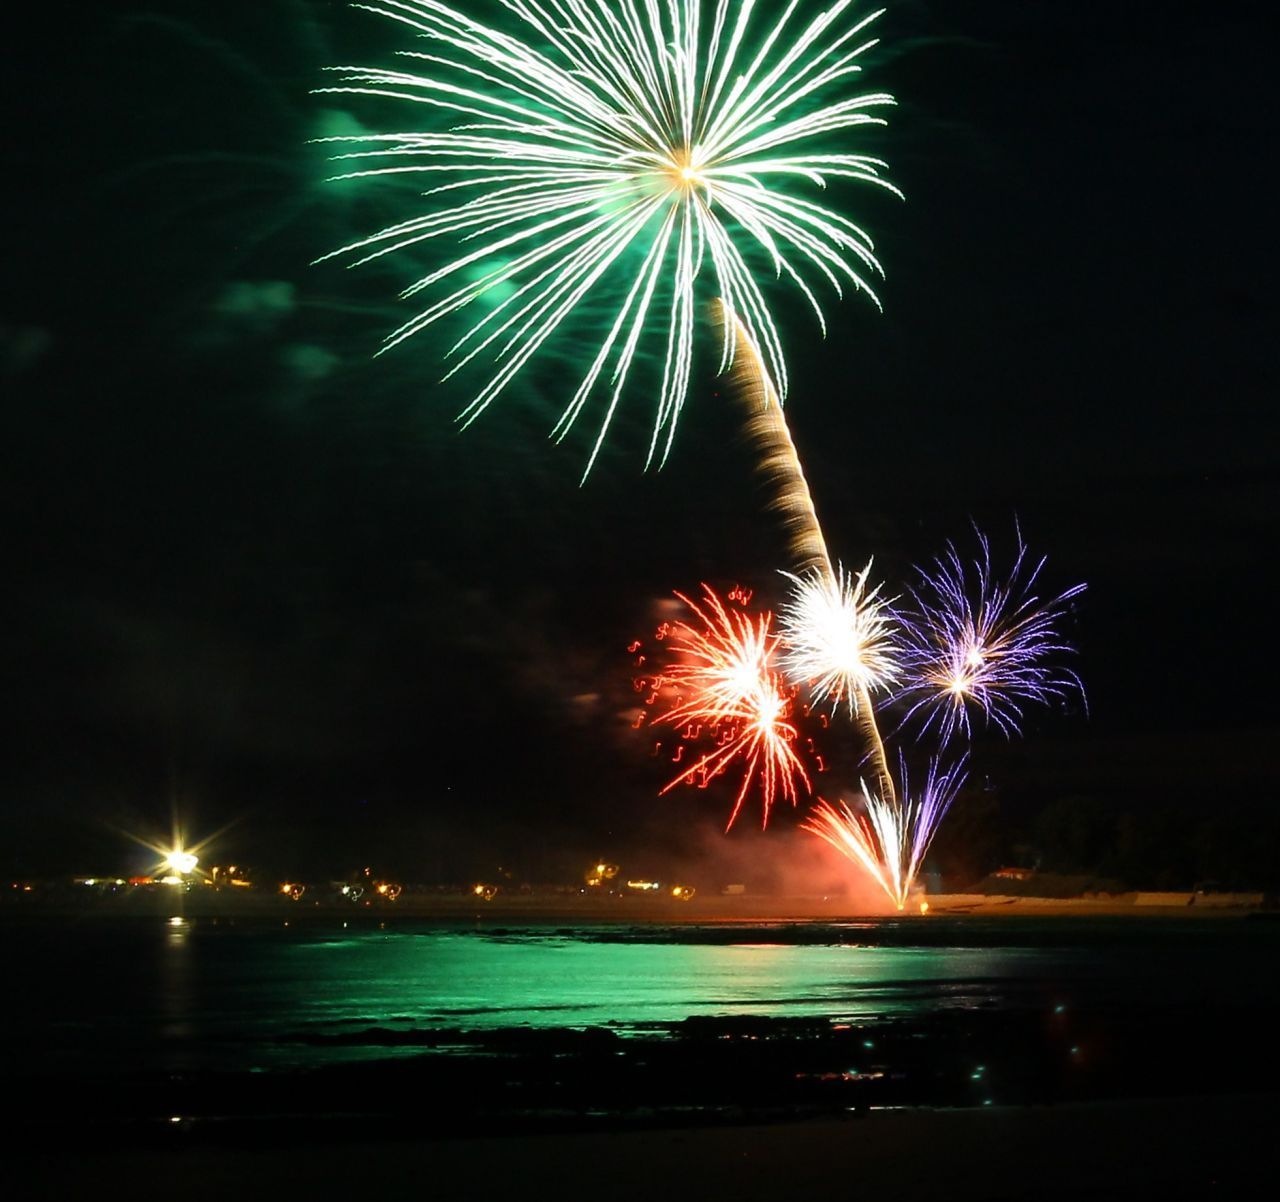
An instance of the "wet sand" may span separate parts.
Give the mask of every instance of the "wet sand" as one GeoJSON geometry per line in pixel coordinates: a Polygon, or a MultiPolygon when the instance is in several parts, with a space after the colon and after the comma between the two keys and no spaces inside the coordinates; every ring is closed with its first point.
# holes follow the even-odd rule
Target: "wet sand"
{"type": "Polygon", "coordinates": [[[957,1202],[1035,1199],[1248,1198],[1269,1195],[1259,1182],[1280,1113],[1280,1094],[961,1110],[903,1110],[782,1124],[434,1139],[426,1129],[416,1138],[318,1144],[296,1141],[270,1147],[190,1144],[179,1127],[160,1145],[124,1151],[79,1152],[73,1147],[32,1148],[7,1159],[2,1171],[24,1199],[63,1199],[90,1191],[108,1196],[153,1187],[193,1200],[239,1197],[380,1197],[489,1198],[732,1199],[737,1202],[874,1197],[879,1202],[932,1197],[957,1202]]]}

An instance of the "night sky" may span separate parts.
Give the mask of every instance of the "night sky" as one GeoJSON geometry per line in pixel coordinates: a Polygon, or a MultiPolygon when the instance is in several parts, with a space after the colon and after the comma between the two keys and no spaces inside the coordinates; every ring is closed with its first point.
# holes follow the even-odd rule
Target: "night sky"
{"type": "MultiPolygon", "coordinates": [[[[777,593],[781,551],[704,345],[699,378],[667,468],[643,472],[649,399],[634,395],[592,477],[578,486],[591,429],[559,446],[547,441],[566,373],[547,362],[463,435],[452,423],[476,378],[443,384],[433,335],[374,362],[381,335],[409,314],[394,297],[409,267],[352,272],[310,260],[412,208],[412,190],[326,186],[323,154],[306,140],[375,114],[347,97],[312,97],[326,64],[384,60],[402,41],[388,23],[337,3],[161,2],[36,9],[8,48],[9,176],[0,335],[8,614],[0,636],[9,749],[0,772],[0,867],[11,872],[102,871],[137,857],[119,831],[163,832],[174,809],[197,836],[232,824],[224,848],[282,869],[336,872],[374,856],[412,877],[450,879],[503,859],[545,876],[580,854],[651,855],[719,829],[728,795],[655,796],[661,778],[617,714],[629,677],[626,643],[649,630],[657,598],[705,580],[777,593]]],[[[781,303],[794,379],[788,412],[832,547],[894,581],[979,523],[1007,558],[1018,522],[1054,588],[1090,584],[1069,625],[1090,707],[1037,713],[1020,744],[982,738],[973,766],[999,788],[1014,819],[1068,797],[1108,806],[1264,812],[1280,801],[1270,568],[1277,544],[1274,96],[1259,4],[1231,0],[1186,11],[1143,0],[1097,5],[895,0],[866,80],[899,96],[889,130],[874,141],[908,201],[862,190],[850,196],[886,267],[883,316],[857,297],[830,307],[826,342],[801,304],[781,303]]]]}

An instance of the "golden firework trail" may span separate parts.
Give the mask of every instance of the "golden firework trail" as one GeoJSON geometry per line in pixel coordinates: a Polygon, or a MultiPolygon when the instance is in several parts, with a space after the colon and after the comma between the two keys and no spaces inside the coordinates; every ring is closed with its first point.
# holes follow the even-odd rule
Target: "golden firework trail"
{"type": "MultiPolygon", "coordinates": [[[[738,351],[731,380],[733,390],[747,409],[746,436],[755,454],[758,470],[770,493],[769,509],[780,514],[790,540],[789,549],[797,572],[815,581],[840,608],[846,595],[842,574],[834,567],[799,456],[783,412],[781,398],[756,343],[742,321],[721,304],[717,309],[721,322],[732,320],[738,351]]],[[[890,805],[895,803],[896,791],[865,674],[851,673],[846,679],[848,697],[869,761],[877,796],[890,805]]]]}

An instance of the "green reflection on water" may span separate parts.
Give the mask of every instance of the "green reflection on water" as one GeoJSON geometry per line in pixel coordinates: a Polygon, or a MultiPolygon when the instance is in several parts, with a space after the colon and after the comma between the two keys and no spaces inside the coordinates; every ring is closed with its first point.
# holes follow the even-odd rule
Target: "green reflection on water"
{"type": "Polygon", "coordinates": [[[1023,949],[996,949],[599,942],[543,936],[529,939],[436,934],[420,935],[386,933],[377,937],[310,941],[290,946],[279,960],[297,985],[289,1004],[292,1021],[323,1024],[409,1020],[420,1026],[482,1028],[522,1025],[541,1027],[615,1024],[635,1028],[702,1015],[750,1015],[774,1017],[839,1016],[858,1017],[900,1012],[919,1005],[922,988],[929,987],[931,1006],[939,1003],[934,990],[1017,973],[1023,949]]]}

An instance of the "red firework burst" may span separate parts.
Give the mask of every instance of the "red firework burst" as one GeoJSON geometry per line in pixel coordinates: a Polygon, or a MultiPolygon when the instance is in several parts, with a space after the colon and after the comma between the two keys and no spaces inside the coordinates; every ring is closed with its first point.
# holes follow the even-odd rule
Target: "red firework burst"
{"type": "MultiPolygon", "coordinates": [[[[659,634],[669,640],[673,660],[652,683],[652,699],[674,691],[675,703],[652,719],[657,723],[680,728],[682,740],[695,745],[694,760],[662,790],[664,794],[682,783],[703,786],[739,765],[744,773],[726,829],[731,828],[753,786],[758,785],[763,803],[763,825],[767,825],[770,810],[779,795],[796,805],[800,781],[808,792],[811,782],[795,747],[799,732],[790,719],[796,691],[773,666],[780,639],[772,631],[773,615],[769,611],[754,617],[740,609],[730,609],[709,585],[704,584],[702,604],[677,593],[695,621],[678,621],[659,634]],[[714,745],[699,754],[695,746],[709,741],[714,745]]],[[[748,598],[736,589],[729,597],[744,606],[748,598]]],[[[678,746],[675,761],[683,760],[683,748],[678,746]]]]}

